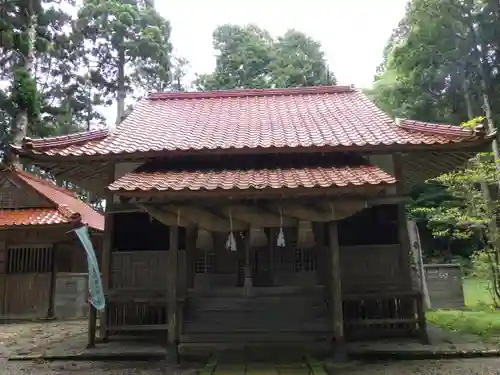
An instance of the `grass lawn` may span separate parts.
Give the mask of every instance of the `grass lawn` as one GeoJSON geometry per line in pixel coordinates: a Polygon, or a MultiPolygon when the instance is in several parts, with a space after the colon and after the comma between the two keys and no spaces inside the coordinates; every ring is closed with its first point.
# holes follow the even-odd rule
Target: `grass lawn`
{"type": "Polygon", "coordinates": [[[476,308],[482,306],[492,306],[492,298],[490,293],[488,289],[488,284],[486,281],[474,279],[465,279],[463,285],[465,301],[465,305],[470,308],[476,308]]]}
{"type": "Polygon", "coordinates": [[[493,308],[491,296],[489,293],[487,283],[481,280],[467,279],[464,282],[464,290],[465,304],[470,310],[463,311],[451,310],[446,310],[428,311],[427,316],[429,321],[437,325],[460,333],[477,335],[488,341],[493,341],[500,342],[500,311],[493,308]]]}

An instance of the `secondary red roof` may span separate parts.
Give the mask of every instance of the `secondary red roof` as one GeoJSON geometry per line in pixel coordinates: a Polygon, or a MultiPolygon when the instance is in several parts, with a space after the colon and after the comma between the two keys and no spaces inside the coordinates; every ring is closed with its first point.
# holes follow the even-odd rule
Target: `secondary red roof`
{"type": "Polygon", "coordinates": [[[2,173],[7,173],[25,183],[28,188],[32,188],[39,194],[46,198],[54,204],[55,208],[4,209],[0,209],[0,226],[35,225],[71,223],[70,219],[73,214],[78,213],[82,216],[82,222],[92,228],[100,231],[104,231],[104,216],[79,199],[70,191],[57,186],[56,185],[17,168],[3,169],[2,173]]]}
{"type": "Polygon", "coordinates": [[[49,209],[0,209],[0,226],[20,226],[43,225],[51,225],[68,223],[68,218],[60,213],[57,209],[49,209]]]}
{"type": "Polygon", "coordinates": [[[102,130],[61,137],[26,141],[24,151],[38,154],[67,156],[125,154],[148,152],[257,148],[332,147],[338,148],[389,145],[425,145],[455,143],[479,138],[478,132],[456,126],[432,124],[404,120],[395,121],[377,107],[360,91],[346,86],[321,86],[289,89],[238,90],[213,92],[157,93],[139,102],[132,113],[111,133],[102,130]]]}
{"type": "Polygon", "coordinates": [[[351,186],[386,184],[392,184],[396,182],[394,177],[374,165],[361,165],[359,166],[318,167],[303,168],[231,170],[186,171],[134,172],[129,173],[109,185],[108,189],[114,191],[148,191],[152,190],[165,191],[178,191],[183,190],[194,191],[224,189],[222,190],[237,189],[292,188],[302,187],[311,188],[316,187],[351,186]]]}

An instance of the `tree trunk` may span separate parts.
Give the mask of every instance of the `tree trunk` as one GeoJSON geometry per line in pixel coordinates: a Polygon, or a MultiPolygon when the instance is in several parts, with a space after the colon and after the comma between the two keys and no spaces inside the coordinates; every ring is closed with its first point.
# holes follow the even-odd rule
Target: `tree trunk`
{"type": "Polygon", "coordinates": [[[471,99],[469,88],[469,83],[467,75],[467,67],[466,62],[461,62],[459,66],[459,74],[461,78],[462,82],[462,88],[465,102],[467,110],[468,120],[470,120],[474,119],[474,114],[471,99]]]}
{"type": "Polygon", "coordinates": [[[125,100],[126,96],[125,79],[125,50],[121,47],[118,54],[118,80],[117,84],[118,88],[117,95],[117,112],[116,125],[118,125],[123,119],[125,115],[125,100]]]}
{"type": "MultiPolygon", "coordinates": [[[[26,54],[22,56],[24,61],[23,64],[23,69],[32,77],[34,73],[34,51],[36,39],[37,14],[30,14],[26,32],[28,39],[28,45],[26,54]]],[[[20,146],[27,135],[28,127],[28,112],[27,108],[20,108],[16,118],[15,123],[12,129],[12,144],[20,146]]],[[[6,160],[8,164],[20,167],[20,161],[18,156],[9,151],[6,160]]]]}
{"type": "MultiPolygon", "coordinates": [[[[469,9],[469,16],[470,22],[469,26],[472,36],[473,46],[473,50],[479,74],[483,101],[483,105],[487,122],[488,132],[492,133],[496,131],[496,127],[494,121],[489,94],[489,90],[491,86],[490,78],[485,65],[487,60],[487,47],[484,42],[481,34],[474,25],[472,12],[469,9]]],[[[492,141],[492,150],[497,161],[500,161],[500,151],[498,145],[498,136],[492,141]]]]}
{"type": "MultiPolygon", "coordinates": [[[[489,73],[487,67],[487,46],[482,37],[480,30],[477,30],[475,26],[475,19],[472,12],[473,2],[469,1],[467,12],[469,22],[468,26],[472,36],[473,55],[476,63],[480,79],[483,102],[483,106],[486,116],[488,132],[492,133],[496,131],[489,93],[491,82],[489,73]]],[[[490,258],[493,274],[493,286],[495,295],[500,297],[500,286],[498,282],[498,273],[499,266],[498,262],[500,249],[500,238],[496,212],[495,208],[498,196],[492,197],[490,187],[484,179],[480,184],[486,205],[486,212],[488,220],[488,229],[487,240],[495,255],[494,259],[490,258]]],[[[492,147],[493,155],[498,169],[500,166],[500,153],[498,139],[497,135],[492,142],[492,147]]],[[[500,179],[498,183],[500,188],[500,179]]]]}

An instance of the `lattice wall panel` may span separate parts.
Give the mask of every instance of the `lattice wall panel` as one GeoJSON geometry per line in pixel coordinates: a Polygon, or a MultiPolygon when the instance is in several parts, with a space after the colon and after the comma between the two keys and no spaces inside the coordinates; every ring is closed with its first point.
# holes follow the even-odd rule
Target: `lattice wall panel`
{"type": "Polygon", "coordinates": [[[25,246],[18,246],[14,247],[9,247],[7,253],[7,262],[6,273],[10,274],[29,273],[49,273],[51,270],[51,261],[53,248],[50,246],[41,247],[25,246]]]}

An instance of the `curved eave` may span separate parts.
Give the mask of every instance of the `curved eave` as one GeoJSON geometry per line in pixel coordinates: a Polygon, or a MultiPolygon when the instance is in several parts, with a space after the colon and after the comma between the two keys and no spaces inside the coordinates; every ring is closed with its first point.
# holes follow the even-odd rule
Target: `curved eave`
{"type": "Polygon", "coordinates": [[[197,155],[215,154],[226,155],[276,153],[286,154],[291,153],[334,152],[362,152],[373,153],[423,151],[431,149],[450,150],[473,149],[484,150],[485,146],[489,145],[496,136],[496,132],[482,136],[476,136],[472,139],[452,140],[446,143],[422,143],[418,144],[404,143],[398,143],[370,145],[356,145],[312,147],[272,147],[266,148],[262,147],[254,148],[200,149],[150,151],[140,152],[127,152],[87,155],[89,154],[73,155],[61,155],[59,154],[49,155],[41,151],[26,149],[20,146],[9,145],[12,151],[22,157],[30,159],[34,161],[49,161],[62,160],[67,161],[78,160],[95,161],[118,160],[131,160],[169,156],[197,155]]]}

